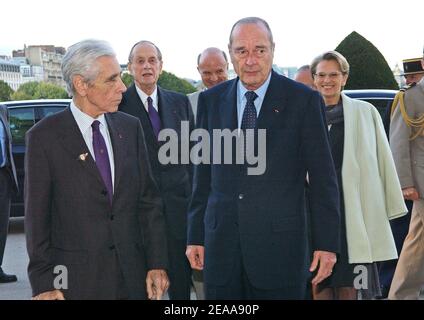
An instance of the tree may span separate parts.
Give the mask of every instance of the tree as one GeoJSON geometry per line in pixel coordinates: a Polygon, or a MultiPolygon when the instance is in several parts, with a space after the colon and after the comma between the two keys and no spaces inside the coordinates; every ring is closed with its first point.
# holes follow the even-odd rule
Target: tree
{"type": "Polygon", "coordinates": [[[61,87],[57,85],[51,83],[45,82],[29,82],[22,84],[16,92],[12,94],[12,100],[23,100],[44,99],[55,99],[68,98],[67,92],[61,87]]]}
{"type": "Polygon", "coordinates": [[[391,70],[385,59],[378,49],[369,41],[355,31],[353,31],[339,44],[335,50],[339,52],[348,60],[350,67],[350,74],[345,89],[399,89],[397,83],[391,70]]]}
{"type": "MultiPolygon", "coordinates": [[[[190,84],[190,83],[183,79],[179,78],[173,74],[162,70],[161,76],[160,74],[158,81],[158,85],[165,89],[171,90],[185,94],[191,93],[196,91],[196,88],[190,84]]],[[[122,74],[122,80],[128,88],[133,82],[133,76],[128,73],[122,74]]]]}
{"type": "Polygon", "coordinates": [[[122,80],[126,86],[128,88],[133,82],[133,77],[132,75],[128,73],[124,73],[122,76],[122,80]]]}
{"type": "Polygon", "coordinates": [[[67,94],[66,90],[61,87],[51,83],[44,82],[40,82],[35,91],[34,95],[34,99],[64,99],[68,98],[68,94],[67,94]]]}
{"type": "Polygon", "coordinates": [[[158,80],[158,84],[163,88],[170,90],[171,90],[185,94],[191,93],[196,91],[196,88],[190,84],[190,83],[183,79],[179,78],[173,74],[165,71],[163,71],[158,80]]]}
{"type": "Polygon", "coordinates": [[[29,82],[28,82],[21,85],[20,86],[16,92],[12,94],[12,99],[15,100],[31,100],[36,98],[33,98],[37,87],[38,87],[39,82],[33,81],[29,82]]]}
{"type": "Polygon", "coordinates": [[[9,85],[5,82],[2,80],[0,80],[0,101],[10,101],[13,91],[9,85]]]}

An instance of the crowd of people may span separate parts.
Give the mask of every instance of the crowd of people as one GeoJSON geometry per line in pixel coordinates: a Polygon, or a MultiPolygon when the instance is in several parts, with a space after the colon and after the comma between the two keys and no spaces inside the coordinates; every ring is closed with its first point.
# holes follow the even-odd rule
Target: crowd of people
{"type": "MultiPolygon", "coordinates": [[[[275,45],[270,25],[262,18],[248,17],[237,21],[229,32],[228,57],[222,49],[211,47],[199,54],[196,64],[205,89],[187,96],[161,88],[157,82],[163,66],[162,52],[154,43],[146,40],[136,42],[129,51],[128,69],[135,81],[127,89],[121,79],[115,52],[106,41],[84,40],[69,47],[62,63],[63,76],[72,99],[70,107],[38,122],[26,135],[25,184],[24,191],[27,247],[29,258],[28,272],[34,300],[76,299],[161,299],[167,291],[170,300],[189,300],[192,285],[198,299],[289,299],[342,300],[371,299],[383,296],[380,272],[385,264],[399,256],[390,223],[408,214],[404,199],[413,201],[411,223],[390,288],[389,299],[416,299],[424,282],[424,204],[422,197],[424,186],[424,82],[413,83],[396,98],[391,113],[390,145],[379,112],[369,103],[349,98],[342,92],[351,71],[347,59],[337,51],[325,51],[299,70],[294,81],[276,73],[272,68],[275,45]],[[225,154],[215,148],[206,151],[208,161],[197,163],[163,163],[158,155],[166,141],[160,132],[171,128],[192,152],[196,142],[187,140],[182,129],[183,122],[188,124],[189,133],[197,129],[209,134],[210,145],[222,138],[213,133],[219,130],[228,130],[246,139],[230,139],[232,162],[221,161],[225,154]],[[255,151],[267,161],[264,174],[249,174],[249,163],[238,158],[255,151]],[[249,134],[260,144],[260,130],[266,130],[266,147],[250,149],[249,134]],[[67,267],[66,282],[57,282],[56,266],[67,267]],[[238,77],[228,81],[229,59],[238,77]]],[[[6,237],[11,194],[16,182],[6,108],[2,107],[0,115],[0,174],[2,190],[0,197],[0,265],[6,237]]],[[[16,281],[16,277],[5,274],[0,267],[0,282],[16,281]]],[[[179,160],[183,148],[170,149],[179,160]]]]}

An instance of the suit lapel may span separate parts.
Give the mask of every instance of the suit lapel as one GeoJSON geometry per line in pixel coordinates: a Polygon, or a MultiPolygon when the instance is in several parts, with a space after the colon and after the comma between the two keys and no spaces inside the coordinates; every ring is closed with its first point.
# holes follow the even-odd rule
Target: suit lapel
{"type": "Polygon", "coordinates": [[[219,103],[220,107],[219,113],[221,117],[221,129],[229,128],[232,131],[238,129],[237,110],[237,86],[238,78],[232,81],[228,88],[223,94],[222,102],[219,103]]]}
{"type": "Polygon", "coordinates": [[[95,178],[99,183],[104,184],[94,160],[87,146],[80,130],[75,120],[69,107],[64,111],[63,126],[63,130],[61,130],[61,138],[63,142],[62,145],[72,158],[79,163],[84,170],[95,178]]]}
{"type": "Polygon", "coordinates": [[[127,99],[129,107],[130,108],[129,113],[139,118],[145,136],[146,142],[149,146],[149,148],[158,149],[158,144],[152,128],[152,127],[148,113],[145,109],[144,105],[139,96],[135,87],[134,83],[128,90],[128,99],[127,99]]]}
{"type": "Polygon", "coordinates": [[[114,157],[115,175],[114,184],[114,191],[115,189],[114,195],[117,192],[121,176],[122,176],[122,171],[125,152],[125,146],[124,144],[125,138],[120,127],[119,126],[116,120],[113,116],[113,114],[105,114],[106,122],[107,122],[112,144],[113,153],[114,157]]]}
{"type": "Polygon", "coordinates": [[[157,88],[158,96],[158,100],[159,112],[162,124],[162,129],[165,128],[173,129],[177,132],[180,132],[180,128],[178,126],[179,121],[178,120],[178,114],[175,103],[172,100],[169,95],[158,86],[157,88]]]}
{"type": "Polygon", "coordinates": [[[258,128],[271,128],[274,123],[278,123],[278,119],[282,116],[284,108],[286,107],[287,95],[284,86],[281,86],[281,81],[278,80],[279,75],[272,71],[270,83],[267,90],[262,104],[260,113],[258,119],[258,128]]]}

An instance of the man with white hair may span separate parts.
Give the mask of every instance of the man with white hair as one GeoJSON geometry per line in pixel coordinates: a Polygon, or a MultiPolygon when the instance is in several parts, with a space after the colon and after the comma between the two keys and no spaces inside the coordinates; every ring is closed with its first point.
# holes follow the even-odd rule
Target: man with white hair
{"type": "Polygon", "coordinates": [[[128,115],[116,111],[126,89],[120,77],[121,71],[115,53],[107,42],[96,40],[87,40],[71,45],[63,59],[62,72],[69,92],[73,97],[70,107],[39,122],[26,134],[27,150],[25,161],[25,200],[26,232],[29,261],[28,271],[34,298],[39,300],[86,299],[160,299],[168,286],[166,238],[164,238],[164,219],[162,213],[162,204],[148,164],[146,145],[141,126],[138,120],[128,115]]]}

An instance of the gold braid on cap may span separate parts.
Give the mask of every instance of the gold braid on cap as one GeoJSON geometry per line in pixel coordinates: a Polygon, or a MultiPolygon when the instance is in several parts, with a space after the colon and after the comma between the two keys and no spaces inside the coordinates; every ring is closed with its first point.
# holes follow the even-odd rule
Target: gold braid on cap
{"type": "Polygon", "coordinates": [[[411,141],[415,139],[420,135],[423,133],[424,129],[424,114],[423,114],[419,117],[415,119],[408,116],[404,102],[404,94],[406,90],[410,88],[411,87],[406,87],[408,88],[402,89],[396,94],[396,95],[392,104],[391,109],[391,117],[392,117],[395,110],[399,102],[399,104],[402,117],[407,125],[412,128],[418,128],[418,130],[415,134],[411,134],[411,137],[408,139],[411,141]]]}

